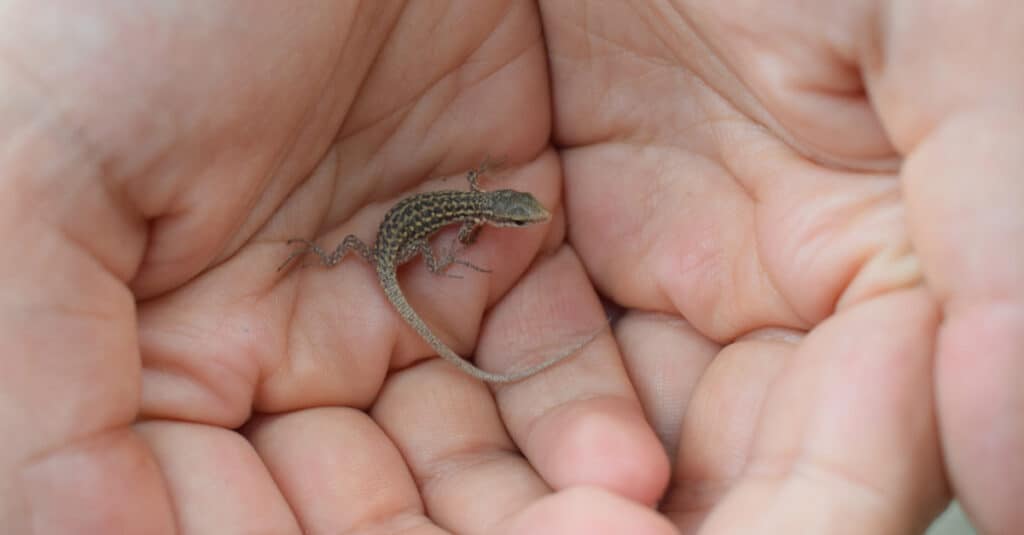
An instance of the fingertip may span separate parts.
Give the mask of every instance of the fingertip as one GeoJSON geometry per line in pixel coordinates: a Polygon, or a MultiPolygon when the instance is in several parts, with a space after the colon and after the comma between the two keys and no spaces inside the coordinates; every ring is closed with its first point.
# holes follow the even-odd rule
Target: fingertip
{"type": "Polygon", "coordinates": [[[670,471],[668,458],[660,442],[648,424],[638,404],[629,400],[609,396],[571,402],[558,408],[537,421],[523,448],[533,464],[549,484],[556,489],[564,489],[583,485],[595,486],[636,502],[653,505],[660,499],[668,482],[670,471]]]}
{"type": "Polygon", "coordinates": [[[655,503],[661,495],[669,478],[669,463],[663,446],[647,421],[608,327],[603,308],[574,252],[568,247],[537,262],[515,288],[492,310],[482,334],[478,359],[491,369],[502,368],[485,364],[492,361],[513,361],[519,366],[546,353],[560,354],[562,350],[548,351],[537,349],[546,346],[564,347],[566,338],[584,331],[586,341],[598,329],[597,337],[563,362],[520,382],[500,387],[496,392],[498,406],[510,434],[545,481],[556,489],[585,485],[595,485],[641,503],[655,503]],[[510,339],[519,343],[498,345],[510,339]]]}
{"type": "Polygon", "coordinates": [[[936,371],[938,415],[947,468],[958,498],[977,527],[984,533],[1007,533],[1024,524],[1024,510],[1019,505],[1019,497],[1024,494],[1024,460],[1019,453],[1024,450],[1024,421],[1019,417],[1024,411],[1024,390],[1020,386],[1024,371],[1024,308],[1015,304],[989,304],[959,310],[947,317],[940,334],[936,371]]]}

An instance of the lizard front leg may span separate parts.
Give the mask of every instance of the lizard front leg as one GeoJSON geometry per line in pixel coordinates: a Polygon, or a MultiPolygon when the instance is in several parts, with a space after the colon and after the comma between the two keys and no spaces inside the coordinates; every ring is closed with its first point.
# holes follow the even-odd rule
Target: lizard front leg
{"type": "Polygon", "coordinates": [[[424,240],[418,246],[419,251],[422,255],[428,268],[432,273],[445,275],[454,278],[463,278],[460,276],[446,273],[446,270],[453,264],[463,265],[479,272],[487,273],[491,271],[456,257],[456,248],[454,240],[452,245],[444,255],[439,257],[434,252],[428,242],[424,240]]]}
{"type": "Polygon", "coordinates": [[[480,231],[485,224],[482,220],[473,220],[464,222],[460,226],[457,237],[458,241],[465,245],[469,245],[475,242],[478,236],[480,231]]]}

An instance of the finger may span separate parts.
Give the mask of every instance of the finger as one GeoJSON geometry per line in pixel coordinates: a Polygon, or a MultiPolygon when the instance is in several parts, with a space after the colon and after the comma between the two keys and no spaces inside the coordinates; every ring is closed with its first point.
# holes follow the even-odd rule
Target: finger
{"type": "MultiPolygon", "coordinates": [[[[681,424],[694,390],[721,347],[700,334],[690,325],[676,316],[632,311],[615,324],[615,336],[619,344],[628,370],[648,420],[655,430],[667,452],[678,452],[681,424]]],[[[738,387],[736,391],[745,392],[743,388],[738,387]]]]}
{"type": "Polygon", "coordinates": [[[234,431],[198,424],[157,421],[137,425],[139,432],[152,450],[159,464],[175,510],[177,531],[181,533],[301,533],[296,520],[267,469],[248,441],[234,431]]]}
{"type": "Polygon", "coordinates": [[[642,535],[667,535],[679,533],[666,519],[651,509],[601,489],[590,487],[575,487],[540,500],[499,530],[500,534],[553,535],[569,534],[588,535],[617,535],[621,534],[642,535]]]}
{"type": "Polygon", "coordinates": [[[356,531],[395,533],[429,524],[414,481],[404,460],[387,435],[361,411],[341,408],[320,408],[254,420],[247,433],[298,519],[302,533],[346,533],[356,531]]]}
{"type": "Polygon", "coordinates": [[[393,375],[385,385],[371,412],[373,418],[392,439],[407,464],[416,488],[422,496],[424,509],[434,524],[454,533],[488,532],[551,490],[518,453],[504,430],[492,397],[486,386],[442,361],[434,360],[393,375]]]}
{"type": "MultiPolygon", "coordinates": [[[[496,397],[502,418],[513,440],[540,474],[555,490],[580,485],[598,486],[642,503],[653,504],[661,495],[667,476],[667,460],[660,444],[646,420],[610,333],[604,333],[564,362],[528,380],[497,388],[496,397]]],[[[481,363],[523,361],[524,356],[548,353],[537,348],[552,347],[552,354],[579,338],[591,336],[606,325],[604,311],[579,260],[570,248],[564,247],[551,256],[539,260],[523,280],[491,311],[482,334],[478,353],[481,363]],[[502,344],[502,340],[523,340],[522,344],[502,344]]],[[[509,364],[492,364],[491,369],[509,369],[509,364]]]]}
{"type": "Polygon", "coordinates": [[[1019,28],[1024,19],[1020,4],[962,4],[941,2],[905,6],[890,13],[891,27],[900,29],[884,52],[887,58],[874,92],[894,140],[908,156],[902,172],[910,230],[929,285],[942,302],[945,316],[939,339],[936,374],[939,415],[945,455],[956,494],[979,531],[989,533],[1014,532],[1024,523],[1019,497],[1024,495],[1024,433],[1024,382],[1024,247],[1023,182],[1024,150],[1021,133],[1024,116],[1019,103],[1024,86],[1018,51],[1024,44],[1019,28]],[[933,87],[937,90],[921,93],[921,87],[933,87]]]}
{"type": "Polygon", "coordinates": [[[677,456],[673,480],[661,508],[685,533],[696,532],[708,514],[728,493],[740,478],[750,457],[764,403],[772,385],[783,369],[800,337],[783,332],[766,330],[754,333],[727,346],[715,355],[693,391],[686,410],[676,425],[678,435],[675,440],[679,447],[673,450],[677,456]]]}
{"type": "Polygon", "coordinates": [[[1015,136],[1020,124],[1006,125],[1003,118],[966,119],[933,137],[906,165],[907,199],[917,249],[922,259],[927,279],[942,299],[945,316],[939,339],[936,375],[939,413],[945,451],[954,485],[966,511],[981,531],[995,533],[1011,531],[1024,523],[1024,513],[1015,497],[1024,495],[1024,463],[1019,452],[1024,451],[1024,381],[1024,248],[1024,217],[1020,212],[1024,196],[1024,183],[1020,179],[1020,169],[1024,168],[1024,147],[1015,136]]]}
{"type": "MultiPolygon", "coordinates": [[[[456,532],[484,531],[497,527],[500,520],[512,518],[555,489],[578,485],[595,485],[638,502],[652,503],[661,491],[667,471],[663,452],[645,421],[608,338],[604,336],[564,362],[520,382],[501,386],[497,393],[499,406],[486,386],[438,359],[396,374],[387,384],[371,413],[401,450],[417,481],[430,515],[439,525],[456,532]]],[[[536,347],[551,347],[553,352],[604,325],[600,307],[571,251],[565,248],[552,257],[539,260],[524,279],[492,311],[483,332],[479,353],[490,369],[509,369],[525,358],[543,360],[536,347]]]]}
{"type": "MultiPolygon", "coordinates": [[[[938,323],[938,313],[924,289],[889,294],[844,310],[808,334],[768,389],[749,457],[733,487],[701,527],[709,533],[909,533],[922,531],[948,502],[932,402],[930,374],[933,348],[921,341],[930,339],[938,323]]],[[[736,444],[719,443],[718,448],[736,448],[736,444]]]]}

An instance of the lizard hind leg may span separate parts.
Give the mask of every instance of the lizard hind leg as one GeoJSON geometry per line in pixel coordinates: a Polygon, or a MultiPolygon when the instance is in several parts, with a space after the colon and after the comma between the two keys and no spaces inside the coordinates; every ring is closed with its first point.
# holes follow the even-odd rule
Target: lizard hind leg
{"type": "Polygon", "coordinates": [[[322,265],[329,267],[336,265],[351,250],[355,250],[362,256],[372,262],[373,258],[373,253],[370,247],[363,242],[356,236],[350,234],[337,246],[333,252],[329,254],[318,245],[310,240],[299,238],[289,239],[285,244],[290,245],[298,243],[304,245],[292,253],[281,265],[278,269],[279,272],[295,258],[310,253],[316,254],[319,258],[322,265]]]}
{"type": "Polygon", "coordinates": [[[303,256],[311,252],[315,252],[323,257],[323,251],[312,241],[301,238],[295,238],[287,240],[286,245],[291,246],[295,244],[302,244],[303,246],[293,251],[276,270],[279,271],[283,270],[286,266],[290,264],[293,259],[303,256]]]}

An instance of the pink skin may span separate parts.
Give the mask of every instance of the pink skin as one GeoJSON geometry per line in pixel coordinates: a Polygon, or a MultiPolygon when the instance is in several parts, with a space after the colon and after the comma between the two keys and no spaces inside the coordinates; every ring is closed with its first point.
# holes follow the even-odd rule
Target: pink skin
{"type": "Polygon", "coordinates": [[[358,529],[509,533],[900,533],[922,529],[955,495],[981,531],[1002,534],[1024,524],[1024,418],[1024,210],[1021,33],[1024,11],[1017,3],[777,2],[757,12],[751,2],[471,2],[357,3],[204,2],[144,3],[22,0],[5,5],[0,113],[0,239],[5,244],[0,305],[0,523],[13,533],[324,533],[358,529]],[[387,304],[370,267],[359,261],[278,273],[288,237],[305,236],[331,243],[352,232],[369,241],[389,204],[411,192],[464,186],[462,175],[488,154],[507,157],[508,165],[481,185],[530,191],[554,214],[551,222],[522,229],[485,229],[464,256],[492,273],[439,278],[415,261],[400,272],[411,303],[452,348],[491,371],[511,370],[571,344],[604,320],[598,293],[626,310],[616,327],[571,360],[523,383],[489,389],[436,359],[387,304]]]}

